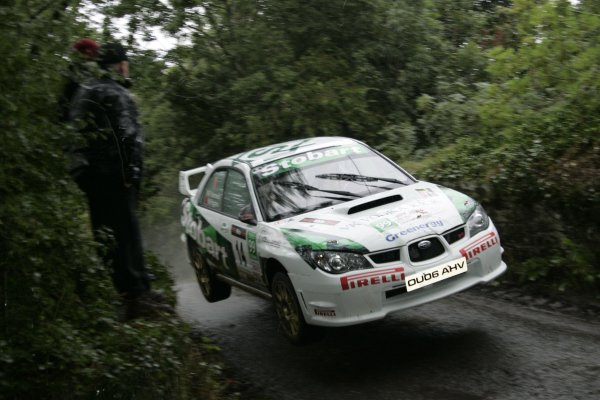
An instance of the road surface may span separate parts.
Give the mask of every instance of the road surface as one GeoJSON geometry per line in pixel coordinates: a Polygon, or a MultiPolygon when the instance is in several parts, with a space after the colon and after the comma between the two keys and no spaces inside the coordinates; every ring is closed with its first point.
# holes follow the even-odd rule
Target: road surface
{"type": "Polygon", "coordinates": [[[327,330],[323,339],[308,346],[296,347],[288,343],[278,331],[274,310],[269,302],[234,288],[230,299],[211,305],[203,299],[176,228],[159,230],[147,243],[171,267],[176,279],[179,314],[220,346],[226,363],[239,379],[250,382],[262,389],[267,397],[275,399],[412,400],[430,399],[466,400],[583,399],[600,400],[600,320],[521,305],[476,291],[470,291],[393,315],[382,321],[354,327],[327,330]]]}

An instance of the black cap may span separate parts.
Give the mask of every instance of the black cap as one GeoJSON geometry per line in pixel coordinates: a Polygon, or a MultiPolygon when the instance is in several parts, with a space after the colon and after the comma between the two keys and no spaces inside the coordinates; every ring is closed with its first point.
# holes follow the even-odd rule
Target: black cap
{"type": "Polygon", "coordinates": [[[117,43],[108,43],[101,46],[99,53],[98,62],[102,68],[106,66],[128,60],[126,50],[121,44],[117,43]]]}

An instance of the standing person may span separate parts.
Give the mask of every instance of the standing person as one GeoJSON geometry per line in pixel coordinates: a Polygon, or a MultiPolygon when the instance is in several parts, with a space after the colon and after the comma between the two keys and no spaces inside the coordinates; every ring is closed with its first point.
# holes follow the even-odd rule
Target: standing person
{"type": "Polygon", "coordinates": [[[140,230],[136,212],[136,205],[142,171],[143,134],[138,119],[138,110],[128,89],[129,63],[125,48],[118,43],[107,43],[100,48],[98,63],[102,71],[100,77],[90,79],[82,83],[72,101],[70,117],[79,133],[81,142],[72,152],[73,158],[71,172],[74,179],[87,196],[92,225],[97,240],[106,245],[109,251],[106,259],[112,266],[114,284],[124,303],[125,318],[129,319],[158,310],[172,311],[160,294],[150,290],[150,281],[145,268],[140,230]],[[114,244],[107,240],[102,231],[108,227],[114,237],[114,244]]]}

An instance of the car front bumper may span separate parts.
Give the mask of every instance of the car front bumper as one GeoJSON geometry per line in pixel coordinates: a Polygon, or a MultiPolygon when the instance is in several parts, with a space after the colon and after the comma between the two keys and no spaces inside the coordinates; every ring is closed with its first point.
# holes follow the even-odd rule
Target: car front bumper
{"type": "Polygon", "coordinates": [[[401,262],[367,270],[363,270],[341,275],[331,275],[319,270],[314,270],[309,274],[295,274],[290,271],[289,275],[296,289],[306,322],[313,325],[328,326],[345,326],[359,324],[384,318],[390,313],[427,303],[462,291],[474,285],[491,281],[506,271],[507,266],[501,259],[502,249],[499,243],[478,254],[468,253],[467,258],[467,272],[446,279],[409,292],[406,291],[404,279],[411,274],[424,270],[438,264],[451,261],[465,256],[465,249],[472,249],[474,244],[483,243],[486,235],[497,234],[493,225],[491,229],[463,242],[460,246],[456,246],[441,259],[432,260],[431,263],[414,267],[401,262]]]}

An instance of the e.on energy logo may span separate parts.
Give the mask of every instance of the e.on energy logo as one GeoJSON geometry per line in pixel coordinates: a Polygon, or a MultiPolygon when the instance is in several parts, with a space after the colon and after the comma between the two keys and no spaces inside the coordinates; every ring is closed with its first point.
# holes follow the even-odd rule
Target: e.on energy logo
{"type": "Polygon", "coordinates": [[[495,246],[499,244],[499,239],[495,233],[496,232],[491,232],[486,235],[462,249],[461,248],[460,253],[468,260],[480,254],[490,248],[495,246]]]}
{"type": "Polygon", "coordinates": [[[389,268],[360,273],[349,276],[345,276],[340,278],[342,290],[347,290],[364,287],[387,283],[404,281],[405,277],[403,267],[395,267],[393,268],[389,268]]]}

